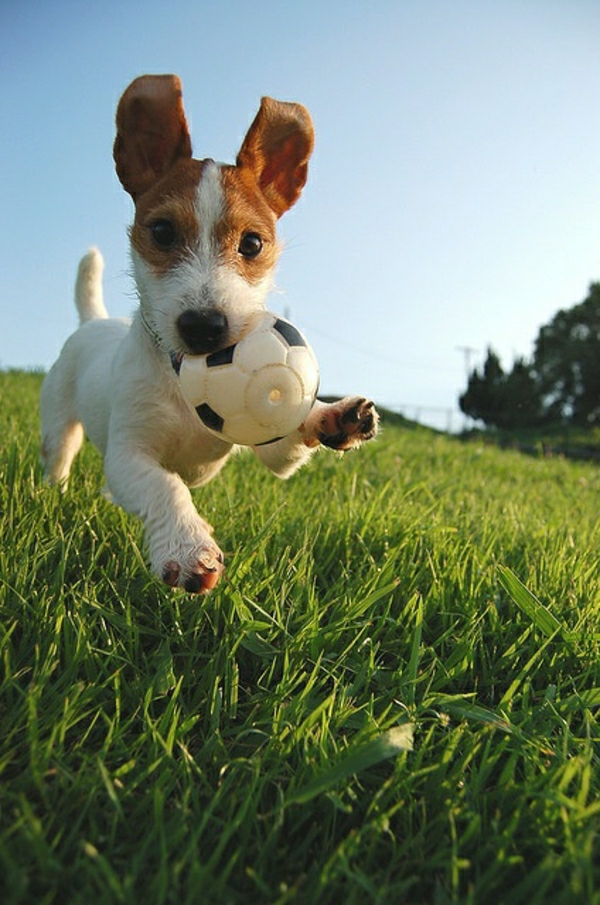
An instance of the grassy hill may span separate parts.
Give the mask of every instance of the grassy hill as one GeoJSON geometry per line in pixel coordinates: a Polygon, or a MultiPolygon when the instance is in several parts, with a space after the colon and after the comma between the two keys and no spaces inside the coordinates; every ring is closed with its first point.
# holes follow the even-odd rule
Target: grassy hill
{"type": "Polygon", "coordinates": [[[515,430],[470,430],[462,434],[463,440],[496,445],[504,449],[513,449],[529,454],[547,456],[559,455],[575,460],[600,462],[600,427],[583,428],[565,424],[545,427],[515,430]]]}
{"type": "Polygon", "coordinates": [[[536,458],[390,424],[374,444],[344,458],[325,452],[290,482],[280,483],[247,454],[233,458],[219,478],[195,497],[228,555],[226,581],[202,600],[165,589],[146,572],[140,524],[101,498],[102,466],[92,447],[85,446],[66,497],[43,485],[38,460],[37,375],[0,374],[0,521],[3,541],[0,554],[0,902],[6,903],[332,903],[554,903],[600,903],[600,811],[598,767],[600,684],[598,529],[600,468],[559,458],[536,458]]]}

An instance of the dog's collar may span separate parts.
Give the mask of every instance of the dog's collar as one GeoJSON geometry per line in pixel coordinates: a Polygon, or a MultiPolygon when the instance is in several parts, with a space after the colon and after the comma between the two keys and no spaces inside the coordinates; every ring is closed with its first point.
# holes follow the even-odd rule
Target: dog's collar
{"type": "Polygon", "coordinates": [[[148,319],[142,307],[140,306],[139,310],[142,324],[154,344],[158,348],[162,348],[162,342],[160,336],[154,327],[148,319]]]}
{"type": "Polygon", "coordinates": [[[148,319],[142,307],[139,308],[140,316],[142,324],[155,347],[160,351],[166,351],[169,357],[173,369],[178,376],[179,374],[183,357],[183,353],[165,349],[161,337],[155,328],[148,319]]]}

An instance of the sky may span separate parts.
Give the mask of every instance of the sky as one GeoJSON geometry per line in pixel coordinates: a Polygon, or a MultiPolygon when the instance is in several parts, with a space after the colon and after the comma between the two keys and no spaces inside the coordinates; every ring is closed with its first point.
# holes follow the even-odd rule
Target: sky
{"type": "Polygon", "coordinates": [[[322,393],[359,393],[430,425],[458,430],[465,422],[456,405],[469,369],[482,364],[490,344],[508,369],[516,356],[530,357],[538,330],[559,310],[581,302],[600,273],[600,3],[596,0],[233,0],[52,0],[2,0],[0,7],[0,185],[4,213],[0,221],[0,368],[49,367],[77,322],[72,296],[78,259],[93,244],[105,255],[105,299],[111,315],[126,316],[136,307],[126,239],[133,205],[116,178],[112,160],[115,108],[129,81],[142,73],[177,73],[182,81],[195,155],[232,163],[263,95],[305,103],[314,119],[316,144],[303,197],[279,222],[284,247],[269,308],[290,318],[304,331],[319,357],[322,393]]]}

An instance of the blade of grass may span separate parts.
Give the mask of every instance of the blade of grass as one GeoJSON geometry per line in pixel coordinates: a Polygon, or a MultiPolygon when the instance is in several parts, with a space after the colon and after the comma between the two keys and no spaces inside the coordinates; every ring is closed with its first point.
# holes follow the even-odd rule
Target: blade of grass
{"type": "Polygon", "coordinates": [[[414,726],[411,722],[391,729],[376,738],[348,752],[342,760],[326,770],[305,786],[286,799],[285,805],[306,803],[317,796],[329,790],[350,776],[369,768],[382,761],[396,756],[403,752],[412,750],[413,742],[414,726]]]}
{"type": "Polygon", "coordinates": [[[415,701],[416,684],[420,657],[423,623],[423,605],[422,596],[416,591],[412,599],[409,604],[416,603],[415,623],[413,636],[411,645],[407,676],[408,681],[406,693],[407,700],[409,704],[414,705],[415,701]]]}
{"type": "Polygon", "coordinates": [[[547,637],[559,635],[569,646],[575,638],[553,614],[520,580],[508,567],[499,566],[498,570],[500,582],[513,601],[531,620],[536,627],[547,637]]]}

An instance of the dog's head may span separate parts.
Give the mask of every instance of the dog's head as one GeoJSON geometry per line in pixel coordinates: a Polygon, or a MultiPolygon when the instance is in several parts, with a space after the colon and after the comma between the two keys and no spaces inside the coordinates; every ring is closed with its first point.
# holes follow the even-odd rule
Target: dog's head
{"type": "Polygon", "coordinates": [[[175,75],[138,77],[124,92],[117,109],[114,157],[119,180],[135,202],[135,217],[130,234],[135,275],[144,317],[160,340],[171,350],[201,355],[235,342],[263,304],[271,284],[278,251],[275,221],[297,201],[307,178],[308,162],[315,139],[309,112],[301,105],[264,98],[233,165],[217,164],[212,159],[194,160],[182,99],[181,83],[175,75]]]}

